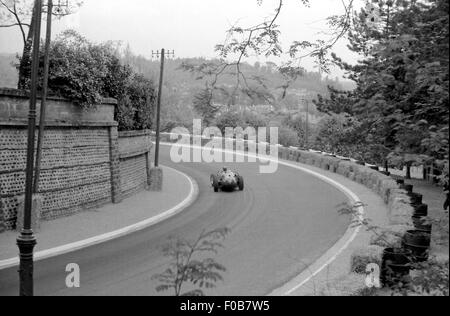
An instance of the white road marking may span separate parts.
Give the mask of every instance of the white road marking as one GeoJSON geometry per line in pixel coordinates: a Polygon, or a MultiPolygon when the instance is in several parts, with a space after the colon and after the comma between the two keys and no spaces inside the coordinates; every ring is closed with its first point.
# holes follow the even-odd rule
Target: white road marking
{"type": "MultiPolygon", "coordinates": [[[[285,284],[285,285],[274,291],[269,295],[275,295],[281,291],[284,291],[277,295],[290,295],[307,283],[335,261],[340,254],[347,249],[360,233],[361,227],[352,227],[350,226],[342,238],[320,258],[316,262],[311,265],[301,274],[285,284]],[[299,279],[298,284],[287,290],[283,290],[285,286],[298,278],[299,279]],[[316,265],[321,265],[310,274],[307,269],[316,265]],[[310,275],[305,275],[306,273],[310,275]]],[[[343,185],[332,179],[319,173],[301,166],[266,155],[255,155],[241,152],[222,149],[214,149],[226,153],[227,153],[251,157],[257,157],[264,161],[270,160],[279,164],[299,170],[314,176],[333,186],[345,194],[353,204],[359,203],[362,205],[358,208],[359,218],[362,219],[364,215],[364,210],[361,199],[352,191],[343,185]]],[[[179,147],[200,149],[200,146],[177,144],[179,147]]],[[[162,142],[161,145],[168,146],[175,145],[172,143],[168,143],[162,142]]]]}
{"type": "MultiPolygon", "coordinates": [[[[164,166],[164,168],[170,169],[188,179],[190,186],[190,191],[188,197],[176,206],[158,215],[140,222],[115,231],[96,236],[91,238],[42,251],[35,253],[34,261],[38,261],[54,257],[72,252],[109,241],[113,240],[150,227],[155,225],[181,212],[191,205],[196,199],[199,193],[198,184],[189,176],[175,169],[164,166]]],[[[18,257],[0,261],[0,270],[10,268],[18,265],[20,261],[18,257]]]]}

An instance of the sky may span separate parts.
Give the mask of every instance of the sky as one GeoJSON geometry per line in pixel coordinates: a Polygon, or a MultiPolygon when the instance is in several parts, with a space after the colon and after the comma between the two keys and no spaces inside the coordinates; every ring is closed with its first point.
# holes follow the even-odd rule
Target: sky
{"type": "MultiPolygon", "coordinates": [[[[152,50],[164,48],[175,51],[177,57],[215,57],[214,46],[223,42],[226,36],[226,30],[237,23],[243,26],[251,26],[262,21],[264,17],[270,16],[278,5],[278,0],[264,0],[262,6],[257,6],[257,0],[84,0],[84,4],[76,14],[55,22],[54,35],[68,28],[74,28],[91,40],[98,42],[110,40],[122,42],[125,47],[128,43],[134,53],[150,58],[152,50]]],[[[287,0],[278,21],[283,35],[281,39],[286,48],[293,40],[313,40],[319,38],[326,38],[324,34],[328,29],[325,23],[326,17],[344,12],[341,0],[311,0],[311,8],[305,8],[299,0],[287,0]]],[[[15,53],[23,49],[18,28],[0,28],[0,52],[15,53]]],[[[346,48],[346,41],[341,41],[334,50],[348,62],[356,61],[356,57],[346,48]]],[[[303,66],[309,70],[313,70],[313,62],[307,59],[303,66]]],[[[248,62],[265,62],[265,58],[253,59],[248,62]]],[[[333,75],[341,76],[340,72],[335,69],[333,75]]],[[[361,4],[364,0],[355,0],[361,4]]]]}

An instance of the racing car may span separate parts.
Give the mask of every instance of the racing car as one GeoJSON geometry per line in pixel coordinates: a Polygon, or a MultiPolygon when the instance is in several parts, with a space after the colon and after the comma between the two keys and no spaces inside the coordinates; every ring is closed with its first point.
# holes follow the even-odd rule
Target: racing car
{"type": "Polygon", "coordinates": [[[230,192],[234,191],[239,188],[240,192],[244,190],[244,178],[237,173],[230,170],[226,167],[225,167],[216,174],[211,175],[211,184],[215,192],[223,191],[230,192]]]}

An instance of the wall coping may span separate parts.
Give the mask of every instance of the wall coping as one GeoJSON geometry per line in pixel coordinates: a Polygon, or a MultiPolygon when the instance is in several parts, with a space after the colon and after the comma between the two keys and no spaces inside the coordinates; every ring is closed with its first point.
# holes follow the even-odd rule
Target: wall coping
{"type": "MultiPolygon", "coordinates": [[[[46,127],[50,128],[53,127],[66,127],[68,128],[73,127],[77,127],[81,128],[86,127],[117,127],[119,123],[115,122],[78,122],[56,121],[46,121],[46,127]]],[[[28,120],[0,120],[0,127],[13,127],[28,128],[28,120]]],[[[36,126],[39,126],[39,122],[37,122],[36,126]]]]}
{"type": "MultiPolygon", "coordinates": [[[[27,90],[23,90],[8,88],[0,88],[0,97],[9,97],[24,98],[28,99],[30,96],[30,92],[27,90]]],[[[117,106],[118,102],[116,99],[110,98],[103,98],[100,104],[117,106]]],[[[63,101],[72,102],[69,99],[57,96],[48,96],[47,98],[48,100],[59,101],[63,101]]],[[[38,93],[38,99],[41,99],[41,97],[38,93]]]]}
{"type": "Polygon", "coordinates": [[[135,131],[120,131],[119,134],[119,138],[128,138],[146,136],[152,136],[152,131],[150,130],[137,130],[135,131]]]}

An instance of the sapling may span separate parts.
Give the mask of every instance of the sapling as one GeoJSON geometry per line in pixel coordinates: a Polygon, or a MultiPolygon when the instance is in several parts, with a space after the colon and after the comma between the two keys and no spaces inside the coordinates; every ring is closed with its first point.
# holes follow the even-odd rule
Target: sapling
{"type": "Polygon", "coordinates": [[[209,232],[203,231],[196,240],[192,241],[184,240],[179,238],[173,239],[162,249],[165,256],[171,259],[169,266],[163,273],[155,275],[151,278],[161,283],[156,288],[156,292],[164,292],[172,290],[175,296],[205,296],[204,289],[210,289],[215,287],[217,282],[223,281],[222,273],[226,271],[225,267],[217,262],[214,258],[204,258],[205,254],[218,254],[219,249],[223,248],[223,243],[230,230],[227,228],[213,230],[209,232]],[[183,293],[183,287],[189,284],[195,289],[183,293]]]}

